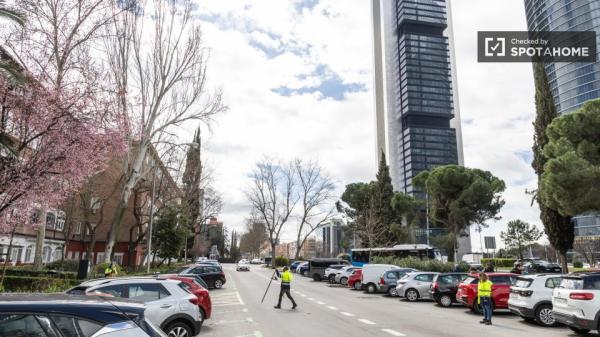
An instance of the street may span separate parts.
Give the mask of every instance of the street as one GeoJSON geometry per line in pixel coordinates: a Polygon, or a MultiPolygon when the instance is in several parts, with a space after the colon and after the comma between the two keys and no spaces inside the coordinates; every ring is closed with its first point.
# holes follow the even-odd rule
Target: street
{"type": "Polygon", "coordinates": [[[331,286],[324,282],[318,283],[296,274],[292,283],[292,294],[298,305],[297,310],[291,310],[291,303],[284,297],[281,310],[274,309],[279,291],[279,281],[273,281],[264,303],[259,304],[273,271],[259,266],[252,266],[251,272],[236,272],[234,265],[223,265],[227,278],[227,283],[223,289],[211,291],[213,303],[213,317],[204,324],[200,336],[240,337],[245,336],[287,336],[432,336],[500,336],[504,337],[512,335],[525,336],[569,336],[571,331],[563,327],[551,328],[543,328],[524,321],[506,311],[496,312],[493,319],[494,326],[483,326],[479,324],[480,316],[475,316],[467,309],[458,305],[448,309],[438,307],[431,302],[410,303],[382,295],[372,295],[357,291],[352,291],[339,285],[331,286]]]}

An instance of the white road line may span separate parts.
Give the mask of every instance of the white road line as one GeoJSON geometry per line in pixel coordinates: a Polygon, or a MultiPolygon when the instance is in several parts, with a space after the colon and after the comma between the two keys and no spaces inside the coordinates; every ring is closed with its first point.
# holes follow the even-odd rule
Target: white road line
{"type": "Polygon", "coordinates": [[[326,303],[319,301],[317,301],[317,304],[323,305],[326,303]]]}
{"type": "Polygon", "coordinates": [[[334,310],[338,310],[338,308],[334,306],[328,306],[329,309],[334,310]]]}
{"type": "Polygon", "coordinates": [[[248,309],[246,308],[245,307],[242,311],[246,313],[248,312],[248,309]]]}
{"type": "Polygon", "coordinates": [[[305,294],[301,294],[302,297],[306,297],[306,295],[305,294]]]}
{"type": "Polygon", "coordinates": [[[354,314],[346,312],[340,312],[341,314],[346,316],[351,317],[355,316],[354,314]]]}
{"type": "Polygon", "coordinates": [[[369,325],[375,325],[376,323],[366,319],[358,319],[358,321],[360,321],[362,323],[369,325]]]}
{"type": "Polygon", "coordinates": [[[405,337],[406,335],[397,331],[390,329],[381,329],[382,331],[387,333],[393,336],[401,337],[405,337]]]}
{"type": "Polygon", "coordinates": [[[307,298],[311,301],[315,301],[315,299],[313,298],[307,298]]]}
{"type": "Polygon", "coordinates": [[[240,292],[237,292],[235,293],[238,299],[241,304],[241,305],[245,305],[239,293],[240,292]]]}

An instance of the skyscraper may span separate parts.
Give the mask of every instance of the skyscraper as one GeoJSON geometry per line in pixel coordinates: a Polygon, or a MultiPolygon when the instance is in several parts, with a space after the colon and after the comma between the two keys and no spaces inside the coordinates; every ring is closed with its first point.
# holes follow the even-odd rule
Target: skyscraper
{"type": "Polygon", "coordinates": [[[372,0],[372,9],[374,28],[375,84],[375,92],[377,139],[377,154],[386,153],[394,187],[398,191],[423,196],[412,186],[412,178],[421,172],[437,166],[451,164],[462,164],[462,144],[457,89],[453,84],[454,70],[454,56],[452,50],[452,31],[447,19],[449,3],[443,0],[372,0]]]}
{"type": "MultiPolygon", "coordinates": [[[[594,31],[600,36],[600,2],[587,0],[524,0],[529,31],[594,31]]],[[[568,113],[580,108],[585,101],[592,99],[600,98],[600,63],[547,63],[545,67],[557,109],[559,113],[568,113]]],[[[598,40],[598,49],[600,54],[600,40],[598,40]]]]}
{"type": "MultiPolygon", "coordinates": [[[[529,31],[594,31],[600,37],[600,1],[582,0],[524,0],[529,31]]],[[[547,74],[557,110],[561,114],[572,112],[578,109],[588,100],[600,98],[600,63],[545,63],[545,69],[547,74]]],[[[600,240],[600,215],[594,214],[586,214],[574,218],[576,240],[587,239],[600,240]]],[[[600,59],[600,41],[597,36],[598,53],[600,59]]],[[[600,256],[600,252],[596,252],[596,256],[600,256]]]]}
{"type": "MultiPolygon", "coordinates": [[[[425,199],[425,195],[413,186],[412,179],[421,172],[438,166],[452,164],[463,165],[462,141],[457,86],[453,79],[456,78],[454,61],[452,27],[448,20],[450,9],[450,0],[372,0],[374,44],[374,82],[377,140],[377,152],[380,159],[382,152],[386,154],[394,189],[425,199]]],[[[470,237],[459,237],[458,257],[471,250],[470,237]]],[[[416,238],[422,243],[427,242],[425,229],[421,229],[416,238]]]]}

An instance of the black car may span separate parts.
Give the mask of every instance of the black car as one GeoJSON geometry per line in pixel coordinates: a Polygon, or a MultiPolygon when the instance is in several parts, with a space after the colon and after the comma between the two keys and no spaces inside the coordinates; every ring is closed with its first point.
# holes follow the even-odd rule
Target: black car
{"type": "Polygon", "coordinates": [[[458,285],[468,277],[468,273],[440,273],[442,274],[435,275],[431,285],[430,286],[430,293],[433,300],[438,304],[443,307],[450,307],[453,303],[457,303],[456,294],[458,290],[458,285]]]}
{"type": "Polygon", "coordinates": [[[3,294],[0,298],[0,336],[32,336],[41,337],[74,336],[88,337],[97,334],[108,337],[134,336],[139,337],[158,337],[165,336],[161,332],[144,318],[145,305],[139,303],[108,299],[95,296],[73,296],[62,294],[3,294]]]}
{"type": "Polygon", "coordinates": [[[533,261],[526,263],[523,268],[523,274],[529,274],[550,273],[562,273],[562,267],[558,264],[540,260],[536,260],[538,261],[533,261]]]}
{"type": "Polygon", "coordinates": [[[186,276],[193,275],[197,275],[202,278],[209,288],[213,288],[220,289],[226,282],[226,278],[221,266],[214,265],[210,264],[194,264],[185,266],[176,271],[177,274],[186,276]]]}

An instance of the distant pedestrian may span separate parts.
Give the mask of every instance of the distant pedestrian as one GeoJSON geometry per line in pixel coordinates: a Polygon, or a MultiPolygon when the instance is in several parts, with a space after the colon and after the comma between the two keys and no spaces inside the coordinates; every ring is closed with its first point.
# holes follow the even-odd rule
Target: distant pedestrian
{"type": "Polygon", "coordinates": [[[117,268],[115,263],[111,262],[104,272],[106,278],[109,278],[116,277],[118,272],[117,273],[117,268]]]}
{"type": "Polygon", "coordinates": [[[491,282],[486,274],[482,272],[479,274],[479,278],[477,298],[477,304],[481,306],[483,313],[484,319],[479,323],[483,324],[490,325],[492,324],[492,315],[493,309],[491,296],[493,283],[491,282]]]}
{"type": "Polygon", "coordinates": [[[281,275],[277,269],[275,279],[280,276],[281,280],[281,286],[279,296],[278,304],[273,308],[280,309],[281,305],[282,299],[284,294],[290,299],[293,305],[291,309],[296,309],[297,305],[290,293],[291,288],[292,274],[289,270],[287,266],[285,266],[281,275]]]}

